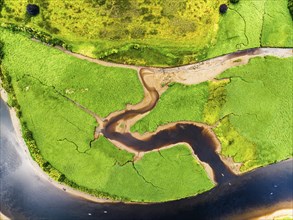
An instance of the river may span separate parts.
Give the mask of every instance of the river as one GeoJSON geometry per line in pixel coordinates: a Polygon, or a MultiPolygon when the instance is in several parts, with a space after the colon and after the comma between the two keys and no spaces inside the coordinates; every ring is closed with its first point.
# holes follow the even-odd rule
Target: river
{"type": "Polygon", "coordinates": [[[293,166],[292,159],[265,167],[231,179],[230,180],[219,184],[212,190],[197,196],[176,201],[157,204],[146,205],[124,204],[120,203],[116,204],[102,204],[91,202],[69,194],[55,187],[45,178],[39,176],[28,159],[23,149],[19,145],[10,117],[7,105],[1,99],[1,109],[0,113],[1,127],[1,147],[0,170],[1,192],[1,212],[13,219],[85,219],[190,219],[233,219],[237,218],[244,219],[253,216],[254,211],[261,211],[261,215],[269,213],[280,207],[280,204],[287,204],[283,208],[289,208],[287,203],[293,200],[292,190],[293,180],[293,166]]]}

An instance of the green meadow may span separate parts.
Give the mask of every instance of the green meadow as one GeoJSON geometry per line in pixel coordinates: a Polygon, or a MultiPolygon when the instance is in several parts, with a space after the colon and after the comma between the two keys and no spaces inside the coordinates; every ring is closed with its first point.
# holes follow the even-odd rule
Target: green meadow
{"type": "Polygon", "coordinates": [[[292,33],[293,29],[291,16],[287,7],[288,0],[240,0],[237,4],[232,4],[227,0],[200,0],[194,1],[176,0],[103,0],[99,1],[93,0],[82,1],[78,0],[65,1],[45,0],[5,0],[0,10],[0,22],[4,25],[9,23],[33,28],[50,34],[64,41],[71,46],[73,51],[93,57],[115,62],[151,66],[173,66],[191,63],[243,49],[258,47],[292,47],[292,33]],[[25,8],[28,3],[33,3],[40,6],[40,14],[35,17],[31,17],[26,14],[25,8]],[[219,5],[228,4],[229,10],[222,16],[219,12],[219,5]]]}
{"type": "Polygon", "coordinates": [[[270,47],[274,46],[275,47],[282,47],[286,46],[289,47],[293,47],[293,20],[289,13],[284,9],[288,4],[288,0],[279,0],[277,5],[275,0],[267,0],[265,4],[266,5],[265,10],[263,28],[262,37],[261,39],[263,47],[267,46],[270,47]]]}
{"type": "Polygon", "coordinates": [[[238,162],[243,162],[242,171],[269,164],[292,157],[293,133],[292,135],[293,118],[292,111],[293,113],[292,92],[293,87],[292,72],[292,66],[293,58],[279,59],[272,57],[252,59],[248,65],[241,67],[229,69],[218,77],[219,79],[228,77],[232,81],[225,87],[227,95],[225,103],[220,111],[219,118],[225,117],[225,120],[221,120],[219,126],[214,130],[222,143],[223,155],[232,156],[238,162]]]}
{"type": "MultiPolygon", "coordinates": [[[[119,68],[105,67],[72,57],[56,49],[34,42],[19,34],[13,34],[0,28],[0,41],[4,43],[3,51],[4,55],[1,64],[1,71],[5,78],[10,78],[16,101],[11,94],[10,103],[17,101],[21,112],[19,116],[23,127],[24,137],[33,137],[34,142],[38,149],[33,151],[29,148],[34,158],[45,171],[52,167],[57,170],[49,173],[55,178],[76,188],[101,197],[125,201],[152,202],[158,202],[177,199],[194,195],[211,189],[214,184],[208,177],[204,169],[193,156],[191,150],[186,146],[180,145],[157,152],[147,153],[142,159],[134,162],[134,155],[118,148],[102,136],[98,140],[92,141],[96,124],[95,119],[72,103],[66,97],[71,98],[103,116],[119,109],[123,109],[127,103],[135,103],[141,100],[143,96],[143,91],[136,73],[131,70],[119,68]]],[[[32,146],[29,141],[28,146],[32,146]]]]}
{"type": "MultiPolygon", "coordinates": [[[[103,117],[114,111],[124,109],[127,104],[135,104],[141,101],[143,97],[143,89],[135,70],[121,68],[107,67],[102,66],[75,58],[67,55],[56,49],[45,46],[39,43],[35,43],[20,34],[14,34],[1,29],[1,38],[5,43],[7,49],[5,53],[8,59],[3,61],[3,64],[6,68],[8,72],[13,72],[18,80],[25,79],[33,84],[44,84],[49,88],[54,87],[56,91],[60,92],[65,95],[83,105],[103,117]]],[[[26,85],[30,88],[30,83],[26,85]]]]}

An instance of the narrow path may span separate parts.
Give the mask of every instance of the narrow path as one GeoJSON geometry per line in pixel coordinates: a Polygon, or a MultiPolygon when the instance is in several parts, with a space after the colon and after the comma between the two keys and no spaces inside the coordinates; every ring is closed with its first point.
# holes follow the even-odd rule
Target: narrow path
{"type": "MultiPolygon", "coordinates": [[[[86,60],[103,66],[124,68],[133,69],[138,71],[143,68],[151,69],[152,70],[157,70],[154,72],[162,72],[166,73],[171,71],[172,72],[179,72],[188,70],[193,69],[202,70],[207,67],[207,66],[211,68],[214,66],[218,66],[218,62],[222,62],[235,59],[242,58],[246,58],[247,56],[251,58],[257,56],[266,56],[270,55],[280,57],[287,57],[292,56],[292,48],[255,48],[238,51],[229,54],[223,55],[205,60],[194,64],[188,64],[175,67],[165,67],[165,68],[145,66],[141,66],[126,64],[122,64],[111,62],[104,61],[99,59],[93,58],[67,50],[59,46],[55,46],[55,48],[60,50],[69,55],[75,57],[79,59],[86,60]]],[[[34,39],[34,41],[41,42],[35,39],[34,39]]],[[[239,65],[244,65],[240,63],[239,65]]]]}

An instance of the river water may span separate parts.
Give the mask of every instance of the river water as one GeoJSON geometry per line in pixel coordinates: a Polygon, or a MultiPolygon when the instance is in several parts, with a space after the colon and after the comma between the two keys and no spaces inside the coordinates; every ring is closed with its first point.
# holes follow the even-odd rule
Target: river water
{"type": "Polygon", "coordinates": [[[94,219],[197,219],[201,220],[208,219],[235,219],[235,215],[241,219],[248,213],[252,213],[256,210],[262,210],[262,214],[266,214],[273,210],[276,205],[293,200],[292,190],[293,180],[293,168],[292,159],[259,169],[241,176],[232,178],[228,181],[221,183],[212,190],[197,196],[182,200],[158,204],[146,205],[106,204],[100,204],[88,201],[71,195],[61,190],[56,188],[45,178],[38,176],[19,144],[12,124],[8,109],[5,103],[1,99],[1,109],[0,113],[1,127],[1,153],[0,160],[1,202],[0,206],[1,212],[13,219],[94,219]]]}

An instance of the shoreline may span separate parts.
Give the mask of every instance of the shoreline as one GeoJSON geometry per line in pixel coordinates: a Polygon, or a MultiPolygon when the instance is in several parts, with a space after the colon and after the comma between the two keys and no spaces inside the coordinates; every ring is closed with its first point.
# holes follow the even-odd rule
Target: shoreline
{"type": "Polygon", "coordinates": [[[293,220],[293,208],[289,209],[283,209],[275,211],[272,213],[268,215],[263,216],[258,218],[257,220],[261,220],[274,219],[280,219],[280,220],[284,218],[292,218],[293,220]]]}
{"type": "MultiPolygon", "coordinates": [[[[82,198],[91,201],[99,203],[120,203],[123,201],[115,201],[115,200],[99,198],[89,194],[72,188],[66,185],[60,183],[55,180],[52,179],[48,174],[43,171],[37,163],[37,162],[33,160],[28,149],[24,140],[22,137],[22,134],[20,121],[16,114],[15,110],[13,108],[9,107],[9,111],[14,130],[15,130],[16,136],[18,143],[26,158],[29,161],[37,175],[44,179],[48,181],[53,185],[60,190],[68,193],[74,196],[82,198]]],[[[6,91],[2,88],[0,86],[0,94],[3,101],[7,104],[8,99],[8,95],[6,91]]]]}
{"type": "Polygon", "coordinates": [[[293,201],[289,201],[285,202],[282,202],[273,206],[269,207],[261,207],[257,210],[252,210],[249,214],[243,215],[246,217],[253,220],[266,220],[270,219],[272,220],[276,220],[280,219],[281,220],[288,217],[293,218],[293,201]],[[267,210],[266,214],[262,214],[267,210]]]}
{"type": "Polygon", "coordinates": [[[0,220],[10,220],[10,218],[5,215],[0,211],[0,220]]]}

